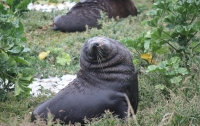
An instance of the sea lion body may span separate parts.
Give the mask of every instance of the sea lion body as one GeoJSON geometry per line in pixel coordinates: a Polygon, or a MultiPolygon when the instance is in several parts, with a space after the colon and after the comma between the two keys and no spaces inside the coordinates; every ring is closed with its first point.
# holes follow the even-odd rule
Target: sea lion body
{"type": "Polygon", "coordinates": [[[95,37],[86,41],[83,46],[80,57],[80,64],[81,68],[77,74],[77,76],[71,83],[50,99],[38,105],[33,112],[32,116],[32,120],[35,120],[37,115],[38,115],[42,118],[46,119],[49,111],[54,115],[54,120],[59,119],[67,124],[71,122],[72,124],[76,122],[84,123],[84,118],[90,119],[95,117],[99,117],[107,110],[111,111],[114,115],[118,115],[119,118],[125,118],[127,114],[128,105],[126,100],[125,95],[129,98],[131,105],[136,113],[137,109],[138,99],[138,86],[137,73],[135,67],[133,66],[131,56],[129,52],[121,43],[109,38],[103,37],[95,37]]]}
{"type": "Polygon", "coordinates": [[[98,20],[101,19],[101,15],[100,13],[101,11],[105,13],[106,13],[109,18],[116,18],[117,16],[120,18],[124,18],[130,15],[137,15],[137,10],[135,6],[131,0],[81,0],[81,1],[77,3],[74,7],[72,7],[70,11],[65,15],[57,17],[55,17],[53,25],[54,26],[54,30],[59,30],[63,32],[67,32],[84,31],[86,30],[86,25],[90,28],[95,27],[99,28],[102,27],[98,24],[98,20]]]}

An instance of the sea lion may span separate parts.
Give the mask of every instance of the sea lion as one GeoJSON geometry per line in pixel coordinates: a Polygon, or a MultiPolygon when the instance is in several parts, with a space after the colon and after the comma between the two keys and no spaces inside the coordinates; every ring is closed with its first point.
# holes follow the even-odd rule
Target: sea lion
{"type": "Polygon", "coordinates": [[[86,25],[90,28],[95,27],[99,28],[102,27],[98,24],[98,20],[101,19],[101,15],[100,13],[101,11],[107,14],[108,18],[116,18],[117,16],[120,18],[124,18],[130,15],[134,15],[133,16],[137,15],[137,10],[135,6],[131,0],[80,0],[76,5],[72,7],[70,11],[65,15],[61,16],[60,15],[54,18],[53,24],[54,30],[59,30],[63,32],[67,32],[84,31],[86,30],[86,25]]]}
{"type": "Polygon", "coordinates": [[[39,114],[40,118],[46,119],[49,111],[54,115],[54,120],[59,119],[67,124],[70,122],[73,124],[77,121],[84,125],[84,118],[90,119],[92,118],[99,117],[107,110],[111,111],[115,115],[122,119],[126,117],[127,113],[128,105],[126,100],[125,95],[129,98],[130,102],[135,114],[136,114],[138,103],[138,84],[137,73],[135,68],[132,62],[132,58],[128,49],[119,42],[115,40],[102,36],[98,37],[94,37],[85,41],[85,43],[83,44],[80,56],[80,69],[77,74],[77,77],[67,86],[50,99],[38,105],[35,109],[32,114],[32,120],[35,120],[39,114]]]}

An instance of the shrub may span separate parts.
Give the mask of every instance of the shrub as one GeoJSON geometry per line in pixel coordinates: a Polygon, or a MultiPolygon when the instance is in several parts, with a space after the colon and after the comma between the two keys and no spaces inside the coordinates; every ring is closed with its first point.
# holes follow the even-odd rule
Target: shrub
{"type": "Polygon", "coordinates": [[[10,91],[14,91],[15,95],[17,96],[23,93],[25,95],[29,95],[31,89],[29,88],[28,87],[29,83],[33,80],[32,75],[33,77],[33,69],[29,68],[29,63],[28,61],[24,59],[25,54],[29,51],[29,49],[25,47],[24,43],[27,39],[23,37],[24,31],[24,29],[22,24],[18,18],[8,9],[6,9],[1,3],[0,6],[0,60],[0,96],[5,96],[2,94],[5,94],[10,91]]]}
{"type": "Polygon", "coordinates": [[[147,71],[145,72],[154,73],[159,76],[160,80],[167,80],[155,85],[155,88],[164,89],[165,86],[172,88],[174,87],[179,87],[181,82],[186,74],[191,71],[191,67],[194,62],[200,62],[200,57],[198,56],[200,52],[200,39],[198,35],[200,28],[200,23],[199,19],[200,11],[200,2],[195,0],[167,0],[163,1],[159,1],[153,4],[153,9],[148,14],[151,19],[147,21],[143,21],[142,24],[145,24],[151,27],[153,27],[152,30],[142,33],[141,36],[133,40],[127,38],[122,41],[128,46],[134,47],[140,56],[148,62],[145,64],[142,62],[135,62],[138,63],[143,63],[147,71]],[[157,58],[157,61],[154,59],[157,58]]]}
{"type": "Polygon", "coordinates": [[[35,1],[36,0],[5,0],[5,2],[10,8],[12,12],[15,12],[15,14],[19,15],[23,14],[21,13],[28,10],[27,7],[28,4],[35,1]]]}

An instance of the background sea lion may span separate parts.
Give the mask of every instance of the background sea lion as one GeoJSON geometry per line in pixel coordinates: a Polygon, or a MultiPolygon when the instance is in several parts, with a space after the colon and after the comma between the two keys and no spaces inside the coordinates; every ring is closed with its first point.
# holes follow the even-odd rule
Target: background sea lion
{"type": "Polygon", "coordinates": [[[117,18],[115,17],[119,16],[119,18],[124,18],[130,15],[137,15],[137,10],[132,1],[130,0],[82,0],[79,2],[73,7],[71,9],[67,14],[62,16],[56,17],[55,18],[53,22],[54,30],[59,30],[63,32],[67,32],[66,31],[70,32],[81,31],[85,31],[86,29],[86,24],[89,28],[94,27],[100,28],[100,25],[98,25],[98,19],[101,19],[100,11],[101,13],[101,11],[106,13],[109,18],[117,18]]]}
{"type": "Polygon", "coordinates": [[[83,44],[80,57],[80,66],[81,68],[77,74],[77,78],[74,79],[71,83],[50,99],[38,105],[35,109],[32,114],[32,120],[36,120],[35,119],[38,114],[42,118],[47,118],[48,109],[54,116],[54,120],[59,119],[63,121],[67,124],[70,122],[73,123],[77,122],[84,123],[84,117],[89,119],[101,116],[105,110],[109,110],[120,118],[125,118],[127,114],[128,105],[124,95],[127,95],[133,108],[136,114],[138,102],[138,86],[137,73],[135,68],[132,62],[131,56],[128,50],[119,42],[109,38],[101,36],[102,37],[94,37],[88,40],[83,44]]]}

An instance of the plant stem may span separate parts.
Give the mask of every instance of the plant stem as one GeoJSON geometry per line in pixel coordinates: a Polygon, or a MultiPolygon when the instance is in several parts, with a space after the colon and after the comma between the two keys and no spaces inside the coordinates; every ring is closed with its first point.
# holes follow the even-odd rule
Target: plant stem
{"type": "Polygon", "coordinates": [[[190,43],[189,41],[199,32],[195,32],[197,33],[194,33],[192,37],[191,37],[185,42],[189,43],[187,45],[191,44],[190,43]]]}
{"type": "Polygon", "coordinates": [[[175,48],[175,47],[165,40],[164,39],[160,39],[164,41],[169,45],[175,50],[178,52],[179,52],[179,50],[175,48]]]}
{"type": "Polygon", "coordinates": [[[190,23],[189,24],[190,26],[191,24],[196,18],[197,11],[196,11],[190,23]]]}
{"type": "Polygon", "coordinates": [[[199,42],[192,50],[193,50],[199,46],[200,44],[199,42]]]}

